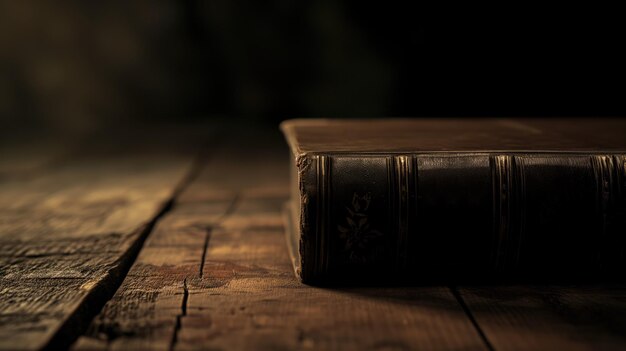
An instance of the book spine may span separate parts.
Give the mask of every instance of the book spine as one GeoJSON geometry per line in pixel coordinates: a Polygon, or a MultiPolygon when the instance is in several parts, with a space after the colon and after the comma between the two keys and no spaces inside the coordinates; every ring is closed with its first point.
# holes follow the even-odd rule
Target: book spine
{"type": "Polygon", "coordinates": [[[525,274],[581,274],[623,268],[626,260],[626,158],[622,155],[538,154],[441,154],[371,155],[306,155],[299,161],[300,231],[301,277],[306,282],[377,276],[396,276],[411,277],[525,274]]]}

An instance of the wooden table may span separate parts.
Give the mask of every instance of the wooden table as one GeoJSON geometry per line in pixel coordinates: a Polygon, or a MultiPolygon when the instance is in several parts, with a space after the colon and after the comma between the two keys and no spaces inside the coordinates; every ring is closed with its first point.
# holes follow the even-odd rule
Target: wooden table
{"type": "Polygon", "coordinates": [[[31,142],[0,150],[0,294],[0,349],[132,350],[137,349],[174,350],[282,349],[343,350],[626,350],[626,290],[623,285],[591,286],[457,286],[320,288],[303,285],[294,277],[284,240],[282,206],[288,195],[288,153],[278,133],[259,130],[235,133],[229,128],[201,127],[182,130],[143,131],[140,136],[130,134],[110,141],[106,135],[73,143],[31,142]]]}

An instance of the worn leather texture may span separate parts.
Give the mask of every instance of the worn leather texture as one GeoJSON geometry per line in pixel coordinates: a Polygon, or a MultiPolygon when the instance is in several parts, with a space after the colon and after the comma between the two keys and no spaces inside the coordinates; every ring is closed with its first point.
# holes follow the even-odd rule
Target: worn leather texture
{"type": "Polygon", "coordinates": [[[460,125],[452,125],[453,120],[408,120],[343,121],[315,120],[289,122],[282,127],[292,148],[295,163],[292,200],[298,202],[298,210],[292,211],[295,223],[290,242],[299,244],[299,274],[304,282],[423,281],[475,281],[487,279],[509,280],[518,278],[557,281],[613,275],[626,266],[626,123],[613,119],[592,121],[587,119],[539,121],[513,120],[505,122],[465,118],[460,125]],[[413,141],[407,136],[417,125],[440,133],[421,143],[419,132],[413,141]],[[556,135],[551,129],[570,135],[566,139],[545,141],[546,135],[556,135]],[[326,129],[325,139],[335,150],[314,139],[326,129]],[[494,143],[499,137],[506,138],[505,147],[497,148],[494,143]],[[392,133],[402,133],[400,140],[391,138],[392,133]],[[349,138],[344,134],[346,130],[356,131],[349,138]],[[381,143],[380,151],[376,151],[374,143],[381,143]],[[387,141],[379,140],[380,135],[390,137],[387,141]],[[379,135],[372,134],[373,124],[379,135]]]}

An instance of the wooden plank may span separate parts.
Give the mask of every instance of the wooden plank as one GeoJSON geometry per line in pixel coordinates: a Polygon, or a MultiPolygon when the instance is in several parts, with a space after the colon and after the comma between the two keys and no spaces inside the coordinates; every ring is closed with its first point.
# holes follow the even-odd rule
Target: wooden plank
{"type": "Polygon", "coordinates": [[[172,342],[182,310],[183,302],[186,298],[188,281],[199,276],[211,228],[231,208],[234,197],[227,199],[208,200],[204,203],[191,206],[179,202],[173,211],[158,223],[154,231],[147,240],[140,254],[120,288],[92,323],[85,337],[81,337],[74,346],[75,349],[93,349],[126,350],[130,349],[167,350],[172,342]]]}
{"type": "Polygon", "coordinates": [[[179,197],[179,203],[201,202],[211,199],[229,197],[234,193],[245,192],[250,195],[259,196],[266,194],[281,194],[288,195],[289,171],[288,167],[289,153],[277,130],[258,129],[253,128],[225,138],[230,140],[224,143],[214,151],[209,162],[203,169],[197,180],[191,183],[179,197]]]}
{"type": "MultiPolygon", "coordinates": [[[[285,245],[283,230],[278,228],[238,228],[216,231],[212,237],[204,267],[204,280],[199,284],[190,284],[186,316],[181,319],[181,327],[177,336],[176,349],[182,350],[207,348],[224,349],[292,349],[352,350],[375,349],[484,349],[484,345],[454,298],[445,287],[401,288],[319,288],[302,285],[295,279],[285,245]]],[[[260,199],[269,208],[274,199],[260,199]]],[[[275,218],[281,217],[276,208],[275,218]]],[[[235,222],[236,212],[231,218],[235,222]]]]}
{"type": "Polygon", "coordinates": [[[626,286],[512,286],[490,287],[467,287],[459,290],[460,294],[489,342],[497,350],[626,350],[626,286]]]}
{"type": "Polygon", "coordinates": [[[188,187],[172,210],[153,233],[121,288],[94,321],[87,334],[74,345],[74,350],[102,349],[112,350],[135,349],[355,349],[484,349],[484,344],[450,291],[444,287],[404,288],[318,288],[302,285],[295,279],[286,248],[281,211],[288,194],[287,151],[276,153],[269,145],[262,148],[247,144],[243,154],[238,148],[224,150],[213,158],[199,178],[188,187]]]}
{"type": "Polygon", "coordinates": [[[120,143],[104,152],[92,153],[88,150],[77,150],[73,157],[58,164],[50,165],[31,177],[7,177],[0,184],[0,349],[31,349],[67,347],[107,299],[112,295],[135,256],[154,219],[164,208],[189,170],[194,154],[183,155],[173,152],[151,152],[141,145],[139,150],[134,144],[120,143]]]}

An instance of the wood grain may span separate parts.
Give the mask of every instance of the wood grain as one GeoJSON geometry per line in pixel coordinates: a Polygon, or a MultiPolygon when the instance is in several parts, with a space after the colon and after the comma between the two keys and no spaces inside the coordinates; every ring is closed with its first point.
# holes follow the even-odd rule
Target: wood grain
{"type": "Polygon", "coordinates": [[[176,349],[314,349],[359,350],[446,349],[483,350],[484,344],[450,291],[446,287],[404,288],[349,288],[327,289],[303,285],[295,278],[286,247],[282,219],[282,207],[288,196],[287,150],[274,148],[263,140],[264,147],[234,143],[214,156],[197,179],[181,194],[173,208],[157,226],[120,289],[74,346],[74,350],[176,349]]]}
{"type": "MultiPolygon", "coordinates": [[[[0,182],[0,349],[66,348],[85,328],[85,324],[115,290],[139,249],[156,216],[164,209],[189,170],[194,154],[152,153],[121,144],[97,155],[86,150],[76,150],[73,156],[60,163],[49,164],[34,175],[27,177],[6,176],[0,182]]],[[[13,175],[17,174],[11,169],[6,174],[13,175]]]]}
{"type": "Polygon", "coordinates": [[[523,286],[463,287],[451,290],[446,287],[345,287],[321,288],[302,285],[294,277],[285,242],[281,211],[288,194],[288,153],[275,133],[264,139],[264,133],[257,131],[231,138],[224,146],[216,149],[192,183],[180,185],[191,164],[193,147],[175,150],[168,146],[157,149],[142,142],[139,149],[103,148],[80,153],[55,163],[47,156],[17,164],[8,161],[0,171],[0,333],[0,349],[66,348],[79,332],[88,329],[71,348],[75,350],[193,350],[216,349],[423,350],[622,350],[626,349],[626,289],[622,286],[523,286]],[[89,325],[85,324],[109,297],[113,296],[89,325]],[[156,216],[169,204],[170,210],[160,217],[156,216]],[[145,244],[132,264],[145,238],[145,244]]]}
{"type": "MultiPolygon", "coordinates": [[[[427,350],[460,349],[485,349],[483,344],[462,310],[446,288],[319,288],[302,285],[295,279],[284,241],[284,234],[281,228],[239,228],[216,231],[212,237],[207,256],[202,284],[190,284],[186,316],[181,319],[181,327],[177,335],[176,349],[185,350],[206,349],[295,349],[346,350],[423,349],[427,350]]],[[[270,208],[273,198],[256,200],[270,208]]],[[[237,216],[236,211],[230,218],[234,221],[237,216]]],[[[274,217],[280,218],[277,207],[274,217]]]]}
{"type": "Polygon", "coordinates": [[[120,288],[92,323],[87,333],[88,337],[81,337],[74,349],[108,349],[112,350],[143,349],[169,349],[175,334],[179,320],[183,313],[182,306],[188,295],[187,286],[192,279],[199,277],[207,244],[211,233],[211,229],[232,206],[235,197],[227,199],[217,199],[190,206],[184,203],[178,203],[173,212],[160,221],[146,242],[140,254],[120,288]]]}
{"type": "Polygon", "coordinates": [[[494,350],[626,350],[626,288],[622,286],[501,286],[499,287],[481,287],[463,288],[459,290],[460,294],[494,350]]]}

